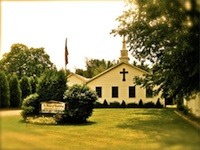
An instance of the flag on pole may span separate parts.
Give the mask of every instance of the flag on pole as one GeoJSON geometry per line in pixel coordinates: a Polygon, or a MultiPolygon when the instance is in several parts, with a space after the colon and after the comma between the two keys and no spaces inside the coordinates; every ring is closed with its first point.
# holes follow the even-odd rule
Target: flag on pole
{"type": "Polygon", "coordinates": [[[67,43],[67,39],[66,37],[65,46],[65,67],[68,63],[68,52],[67,43]]]}

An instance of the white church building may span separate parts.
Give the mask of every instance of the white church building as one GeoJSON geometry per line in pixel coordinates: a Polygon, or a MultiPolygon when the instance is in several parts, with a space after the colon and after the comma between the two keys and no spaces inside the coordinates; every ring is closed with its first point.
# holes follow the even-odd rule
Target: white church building
{"type": "Polygon", "coordinates": [[[119,59],[119,63],[106,70],[99,74],[89,79],[77,74],[73,73],[69,74],[67,78],[67,83],[69,87],[75,84],[85,84],[93,90],[97,91],[98,97],[98,101],[102,103],[105,99],[108,103],[116,101],[120,103],[124,100],[126,104],[131,103],[138,103],[140,99],[141,101],[142,99],[143,103],[152,102],[155,104],[159,98],[161,104],[165,107],[165,102],[163,98],[162,99],[160,95],[154,96],[152,96],[152,92],[150,88],[143,88],[139,85],[135,85],[133,81],[133,78],[137,76],[141,77],[145,74],[149,74],[146,71],[134,66],[130,64],[129,63],[128,51],[126,48],[126,42],[124,37],[123,39],[122,47],[121,54],[121,55],[119,59]]]}

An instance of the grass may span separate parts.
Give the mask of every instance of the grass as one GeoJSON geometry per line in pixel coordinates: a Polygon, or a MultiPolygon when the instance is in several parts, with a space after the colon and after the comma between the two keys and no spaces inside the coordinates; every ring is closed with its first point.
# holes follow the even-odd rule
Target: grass
{"type": "Polygon", "coordinates": [[[195,128],[176,114],[172,110],[166,109],[95,109],[92,117],[89,118],[89,122],[87,124],[77,125],[47,125],[27,124],[22,120],[21,116],[7,116],[1,118],[1,145],[0,149],[5,150],[13,149],[14,150],[61,150],[86,150],[93,149],[91,150],[106,149],[111,150],[115,149],[120,150],[144,149],[151,150],[161,149],[166,150],[195,150],[200,149],[200,131],[195,128]]]}

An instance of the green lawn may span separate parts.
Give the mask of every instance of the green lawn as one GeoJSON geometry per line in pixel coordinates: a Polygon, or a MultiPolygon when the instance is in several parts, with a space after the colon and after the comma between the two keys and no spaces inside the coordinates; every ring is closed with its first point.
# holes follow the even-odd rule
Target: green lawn
{"type": "Polygon", "coordinates": [[[31,150],[29,149],[38,150],[63,150],[67,149],[71,150],[106,149],[111,150],[115,149],[124,150],[131,150],[138,149],[153,150],[157,149],[168,150],[200,150],[200,131],[196,129],[187,122],[181,118],[171,110],[167,109],[95,109],[92,117],[89,118],[89,123],[84,125],[45,125],[27,124],[23,122],[21,116],[1,117],[1,140],[0,144],[2,150],[12,149],[15,150],[31,150]]]}

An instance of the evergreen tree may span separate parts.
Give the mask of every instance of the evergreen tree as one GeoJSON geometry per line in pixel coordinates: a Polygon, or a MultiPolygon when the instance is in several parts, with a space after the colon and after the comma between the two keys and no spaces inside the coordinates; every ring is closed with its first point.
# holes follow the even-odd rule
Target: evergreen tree
{"type": "Polygon", "coordinates": [[[139,101],[138,107],[139,106],[141,109],[143,106],[143,102],[141,98],[139,101]]]}
{"type": "Polygon", "coordinates": [[[107,104],[106,98],[103,103],[103,107],[106,108],[108,107],[108,102],[107,104]]]}
{"type": "Polygon", "coordinates": [[[24,76],[21,78],[20,85],[22,93],[22,100],[28,96],[32,93],[31,85],[28,77],[26,76],[24,76]]]}
{"type": "Polygon", "coordinates": [[[121,104],[121,107],[124,108],[126,107],[126,104],[124,100],[123,100],[121,104]]]}
{"type": "Polygon", "coordinates": [[[19,81],[16,75],[15,75],[11,76],[11,77],[9,81],[10,93],[10,107],[20,107],[21,105],[22,92],[21,91],[19,81]]]}
{"type": "Polygon", "coordinates": [[[44,73],[40,79],[39,83],[38,84],[37,92],[39,96],[40,97],[38,97],[40,101],[45,101],[54,100],[63,101],[63,95],[67,88],[66,83],[66,76],[64,71],[62,70],[58,71],[48,71],[44,73]]]}
{"type": "Polygon", "coordinates": [[[156,107],[158,108],[162,108],[163,107],[161,103],[160,104],[160,100],[159,97],[156,103],[156,107]]]}
{"type": "Polygon", "coordinates": [[[10,99],[9,84],[7,78],[7,77],[4,72],[0,71],[0,108],[5,108],[10,106],[10,99]]]}

